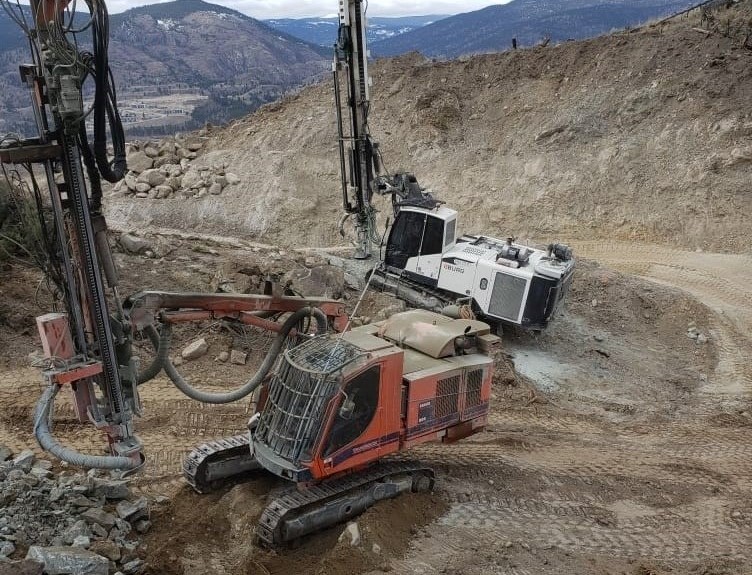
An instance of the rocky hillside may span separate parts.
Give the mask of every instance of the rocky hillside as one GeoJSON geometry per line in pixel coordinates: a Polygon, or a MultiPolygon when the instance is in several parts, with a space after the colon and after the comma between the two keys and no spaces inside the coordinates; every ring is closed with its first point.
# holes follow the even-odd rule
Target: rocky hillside
{"type": "MultiPolygon", "coordinates": [[[[328,70],[331,57],[329,50],[300,40],[236,11],[200,0],[181,0],[136,8],[110,17],[110,58],[118,89],[121,111],[127,132],[163,134],[203,126],[204,122],[223,123],[256,109],[261,104],[276,100],[288,91],[317,80],[328,70]]],[[[18,79],[18,64],[30,59],[23,49],[3,50],[5,40],[0,37],[0,133],[13,130],[29,133],[33,127],[31,111],[28,107],[28,96],[18,79]]],[[[8,25],[7,16],[0,23],[0,33],[18,32],[8,25]]],[[[85,45],[88,40],[84,36],[80,41],[85,45]]]]}
{"type": "MultiPolygon", "coordinates": [[[[558,238],[628,238],[670,242],[694,248],[750,250],[752,158],[752,79],[751,0],[746,0],[703,19],[697,14],[658,26],[580,42],[437,63],[413,55],[379,62],[373,69],[371,127],[382,148],[389,171],[407,169],[416,173],[421,183],[461,212],[461,230],[548,240],[558,238]]],[[[194,159],[189,159],[191,170],[208,175],[198,189],[179,187],[168,199],[140,198],[121,189],[108,197],[110,222],[131,229],[149,225],[240,237],[295,246],[332,245],[340,241],[336,230],[340,198],[333,97],[330,85],[324,82],[209,135],[194,159]],[[223,168],[239,176],[241,183],[224,188],[219,195],[199,193],[223,168]]]]}
{"type": "Polygon", "coordinates": [[[512,48],[512,39],[516,38],[519,46],[532,46],[544,40],[556,43],[573,39],[589,38],[615,30],[639,25],[657,17],[663,17],[697,4],[698,0],[514,0],[502,5],[494,5],[475,11],[449,17],[407,34],[372,44],[372,50],[375,55],[382,56],[398,55],[414,50],[431,57],[452,58],[463,55],[503,51],[512,48]]]}

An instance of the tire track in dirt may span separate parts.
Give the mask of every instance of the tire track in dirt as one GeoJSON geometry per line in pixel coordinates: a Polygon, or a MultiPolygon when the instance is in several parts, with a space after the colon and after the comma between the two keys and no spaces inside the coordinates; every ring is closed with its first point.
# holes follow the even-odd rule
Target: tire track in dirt
{"type": "Polygon", "coordinates": [[[730,404],[738,404],[741,396],[747,401],[752,391],[752,338],[749,333],[749,327],[752,323],[752,257],[745,255],[720,254],[689,252],[661,246],[636,244],[624,242],[575,242],[573,244],[579,256],[598,261],[619,271],[638,274],[646,279],[687,292],[714,312],[714,323],[711,327],[711,333],[719,351],[719,360],[714,374],[702,388],[702,392],[730,404]]]}

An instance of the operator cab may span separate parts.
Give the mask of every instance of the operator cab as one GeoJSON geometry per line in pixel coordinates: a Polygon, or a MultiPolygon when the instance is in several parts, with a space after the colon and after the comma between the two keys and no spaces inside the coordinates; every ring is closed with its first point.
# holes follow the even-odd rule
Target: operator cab
{"type": "Polygon", "coordinates": [[[457,211],[443,206],[433,209],[411,206],[400,207],[390,232],[386,248],[384,263],[388,271],[402,274],[415,281],[430,286],[437,286],[442,255],[453,248],[456,242],[457,211]]]}

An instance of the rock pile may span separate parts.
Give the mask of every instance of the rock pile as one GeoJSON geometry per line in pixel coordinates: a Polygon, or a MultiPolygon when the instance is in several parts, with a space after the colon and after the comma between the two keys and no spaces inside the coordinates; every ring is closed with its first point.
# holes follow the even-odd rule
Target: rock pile
{"type": "Polygon", "coordinates": [[[145,199],[164,199],[172,197],[185,198],[199,198],[209,195],[219,195],[228,186],[237,185],[240,181],[239,176],[226,171],[225,164],[219,165],[194,167],[190,160],[195,160],[208,138],[200,135],[169,137],[159,142],[135,143],[130,145],[127,156],[127,160],[129,171],[123,180],[114,186],[113,191],[145,199]]]}
{"type": "Polygon", "coordinates": [[[93,471],[87,474],[54,475],[51,462],[36,459],[31,451],[25,451],[11,459],[10,450],[0,445],[0,560],[0,574],[20,572],[58,574],[86,573],[92,575],[107,575],[118,572],[127,575],[141,573],[145,568],[144,562],[137,557],[138,534],[144,533],[151,528],[149,502],[132,494],[126,481],[100,477],[93,471]],[[12,561],[10,557],[19,555],[27,548],[28,552],[24,561],[12,561]]]}

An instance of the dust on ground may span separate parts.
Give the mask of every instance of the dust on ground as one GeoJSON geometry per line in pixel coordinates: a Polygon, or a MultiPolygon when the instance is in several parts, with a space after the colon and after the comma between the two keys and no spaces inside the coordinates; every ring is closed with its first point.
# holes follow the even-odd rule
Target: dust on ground
{"type": "MultiPolygon", "coordinates": [[[[253,546],[253,525],[280,481],[261,475],[203,497],[186,488],[180,476],[181,459],[196,443],[242,431],[250,413],[247,401],[223,406],[202,406],[184,397],[162,376],[141,388],[146,414],[137,424],[149,460],[133,488],[147,495],[169,495],[170,502],[156,506],[153,528],[138,553],[149,561],[151,573],[278,573],[329,574],[394,572],[399,573],[744,573],[750,559],[746,543],[752,532],[752,512],[747,495],[752,479],[749,457],[749,344],[722,312],[725,306],[735,305],[738,319],[750,314],[749,279],[746,257],[678,251],[659,247],[581,242],[575,249],[604,263],[581,259],[565,309],[542,335],[507,329],[494,383],[488,431],[454,445],[429,444],[410,453],[436,469],[437,483],[434,493],[380,503],[357,520],[364,542],[355,549],[339,539],[341,526],[309,537],[297,548],[274,552],[253,546]],[[712,265],[717,278],[711,281],[700,272],[712,265]],[[701,296],[709,290],[716,295],[712,303],[701,296]],[[699,343],[692,329],[708,338],[699,343]]],[[[227,282],[242,290],[252,289],[265,269],[276,274],[326,263],[309,252],[226,247],[160,235],[153,238],[155,258],[118,254],[126,294],[144,288],[210,291],[227,282]]],[[[0,441],[15,449],[33,446],[30,414],[40,390],[39,372],[24,365],[27,354],[39,347],[32,329],[23,334],[6,322],[1,332],[16,343],[2,352],[5,369],[0,376],[0,441]]],[[[211,343],[206,356],[179,366],[193,381],[210,390],[226,389],[253,374],[269,338],[260,334],[245,340],[210,322],[179,333],[174,350],[200,335],[211,343]],[[219,351],[253,340],[257,348],[244,366],[217,362],[219,351]]],[[[91,453],[101,453],[104,443],[91,428],[77,424],[64,397],[56,414],[56,431],[65,442],[91,453]]],[[[28,300],[24,286],[35,279],[34,272],[14,267],[9,271],[7,310],[22,302],[28,318],[45,309],[28,300]]],[[[357,315],[376,318],[383,309],[395,309],[395,302],[385,294],[367,293],[357,315]]],[[[351,310],[359,295],[342,284],[337,285],[351,310]]],[[[146,361],[151,351],[142,343],[138,352],[146,361]]]]}

